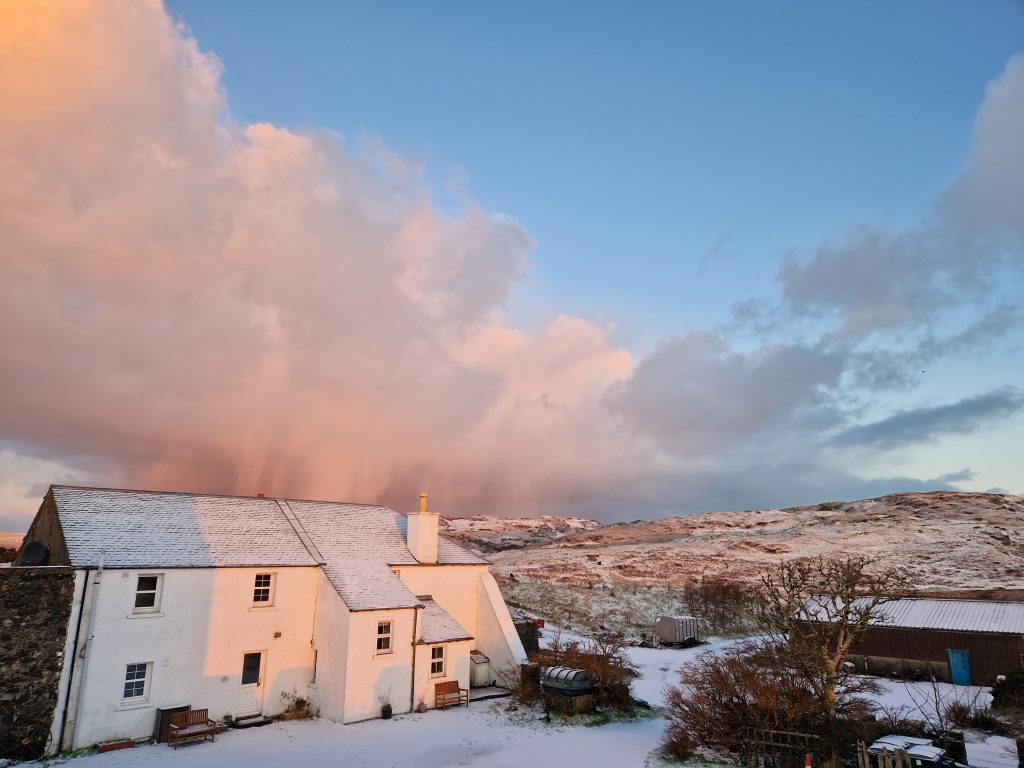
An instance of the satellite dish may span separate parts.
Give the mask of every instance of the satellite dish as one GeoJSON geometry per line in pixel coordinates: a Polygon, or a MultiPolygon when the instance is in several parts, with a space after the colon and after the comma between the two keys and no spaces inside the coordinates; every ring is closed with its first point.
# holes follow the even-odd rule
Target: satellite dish
{"type": "Polygon", "coordinates": [[[45,565],[49,557],[49,548],[44,544],[40,542],[30,542],[24,546],[20,559],[22,565],[33,566],[45,565]]]}

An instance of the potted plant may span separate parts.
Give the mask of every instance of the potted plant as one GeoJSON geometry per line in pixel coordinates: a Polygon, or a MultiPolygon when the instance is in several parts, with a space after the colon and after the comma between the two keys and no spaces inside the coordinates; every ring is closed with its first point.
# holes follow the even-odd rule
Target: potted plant
{"type": "Polygon", "coordinates": [[[390,719],[392,716],[392,706],[390,698],[390,691],[386,694],[382,695],[378,697],[381,707],[381,717],[384,719],[390,719]]]}
{"type": "Polygon", "coordinates": [[[293,692],[281,692],[281,698],[286,702],[286,707],[281,716],[281,720],[306,719],[309,715],[309,703],[307,699],[298,695],[297,690],[293,688],[293,692]]]}

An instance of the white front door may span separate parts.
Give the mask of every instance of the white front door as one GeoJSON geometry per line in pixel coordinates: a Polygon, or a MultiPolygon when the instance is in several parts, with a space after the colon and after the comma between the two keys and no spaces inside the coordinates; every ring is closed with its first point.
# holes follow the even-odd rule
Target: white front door
{"type": "Polygon", "coordinates": [[[260,714],[262,702],[262,689],[265,661],[265,653],[261,651],[244,653],[242,667],[241,680],[236,711],[236,717],[246,717],[260,714]]]}

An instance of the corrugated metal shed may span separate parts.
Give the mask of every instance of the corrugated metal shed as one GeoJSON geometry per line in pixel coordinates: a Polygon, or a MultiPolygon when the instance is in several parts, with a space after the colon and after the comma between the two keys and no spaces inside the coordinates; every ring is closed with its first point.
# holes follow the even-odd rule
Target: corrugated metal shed
{"type": "Polygon", "coordinates": [[[906,598],[882,604],[878,610],[879,617],[871,622],[872,626],[896,627],[1009,634],[1024,634],[1024,602],[1006,602],[971,600],[937,599],[914,599],[906,598]]]}

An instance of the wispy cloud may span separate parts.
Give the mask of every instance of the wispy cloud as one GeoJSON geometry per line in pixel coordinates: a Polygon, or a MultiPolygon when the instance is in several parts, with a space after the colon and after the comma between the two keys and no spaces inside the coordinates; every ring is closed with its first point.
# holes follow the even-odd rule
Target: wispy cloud
{"type": "Polygon", "coordinates": [[[944,405],[905,410],[876,422],[852,427],[841,432],[829,441],[833,445],[854,445],[881,448],[895,448],[920,443],[945,435],[970,433],[990,424],[996,420],[1014,415],[1024,407],[1024,391],[1010,386],[998,390],[944,405]]]}

